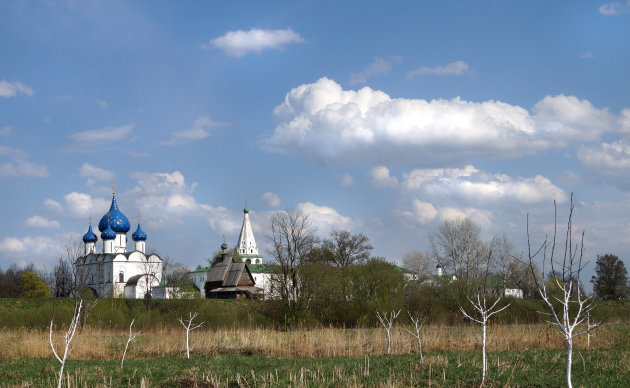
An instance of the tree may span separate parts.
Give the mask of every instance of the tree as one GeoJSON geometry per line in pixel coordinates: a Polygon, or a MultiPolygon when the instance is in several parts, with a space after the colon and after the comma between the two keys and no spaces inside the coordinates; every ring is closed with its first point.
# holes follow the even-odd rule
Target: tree
{"type": "Polygon", "coordinates": [[[190,358],[189,343],[189,334],[191,330],[194,330],[202,326],[205,322],[202,322],[198,324],[193,324],[194,319],[197,317],[198,313],[196,311],[195,313],[189,312],[189,319],[183,319],[183,317],[179,317],[178,320],[186,330],[186,342],[187,358],[190,358]]]}
{"type": "Polygon", "coordinates": [[[39,275],[27,269],[22,275],[19,287],[19,296],[23,298],[29,298],[50,297],[51,293],[50,289],[42,279],[39,275]]]}
{"type": "Polygon", "coordinates": [[[387,334],[387,354],[390,355],[391,353],[391,330],[393,326],[393,323],[400,313],[399,309],[396,313],[393,309],[391,313],[383,312],[382,313],[378,311],[375,313],[378,319],[385,329],[387,334]]]}
{"type": "Polygon", "coordinates": [[[322,244],[323,255],[326,260],[340,268],[344,268],[356,263],[365,263],[370,257],[370,253],[373,248],[369,243],[369,238],[361,233],[357,234],[353,234],[346,230],[341,230],[335,229],[330,232],[330,238],[324,240],[322,244]]]}
{"type": "MultiPolygon", "coordinates": [[[[55,357],[61,364],[59,373],[58,384],[58,388],[61,388],[63,379],[63,373],[66,360],[72,350],[71,343],[75,335],[77,327],[78,327],[83,303],[82,299],[79,299],[79,303],[75,304],[75,308],[71,322],[64,336],[64,341],[65,345],[64,350],[63,357],[60,357],[55,349],[53,342],[53,317],[51,318],[49,334],[49,342],[55,357]]],[[[54,307],[53,309],[53,315],[54,313],[54,307]]]]}
{"type": "Polygon", "coordinates": [[[418,280],[425,280],[433,274],[433,263],[429,255],[427,255],[419,251],[413,251],[406,254],[403,258],[403,267],[411,271],[416,275],[418,280]]]}
{"type": "Polygon", "coordinates": [[[15,298],[19,296],[19,287],[23,273],[28,270],[34,273],[34,266],[35,265],[31,264],[26,267],[20,268],[17,265],[13,264],[4,272],[0,270],[0,297],[5,298],[15,298]]]}
{"type": "Polygon", "coordinates": [[[628,293],[628,280],[627,271],[623,261],[619,259],[616,255],[610,254],[606,254],[602,256],[598,254],[595,266],[596,276],[593,276],[591,281],[594,287],[594,292],[599,298],[608,299],[617,299],[620,297],[626,297],[628,293]]]}
{"type": "Polygon", "coordinates": [[[271,248],[267,251],[274,259],[278,267],[278,273],[272,277],[272,281],[282,300],[288,308],[296,308],[300,303],[301,290],[300,271],[301,265],[307,261],[309,253],[317,241],[316,229],[305,214],[294,210],[284,210],[274,213],[271,219],[271,234],[267,236],[271,244],[271,248]]]}
{"type": "Polygon", "coordinates": [[[506,286],[512,275],[512,272],[516,269],[514,265],[518,259],[514,252],[514,247],[505,234],[500,237],[495,237],[492,242],[491,247],[492,253],[490,266],[491,264],[493,271],[501,278],[502,291],[502,295],[505,295],[506,286]]]}
{"type": "Polygon", "coordinates": [[[487,247],[480,237],[480,228],[468,218],[456,218],[458,219],[447,220],[442,223],[436,233],[429,236],[433,257],[445,270],[450,271],[454,274],[464,287],[472,280],[481,277],[484,271],[483,265],[486,257],[487,247]]]}
{"type": "Polygon", "coordinates": [[[528,255],[531,270],[534,271],[533,262],[537,256],[542,255],[543,273],[546,265],[550,265],[552,273],[558,274],[547,283],[543,282],[536,282],[539,292],[546,305],[548,312],[540,312],[551,318],[550,323],[556,326],[564,338],[567,344],[566,381],[568,387],[572,388],[572,361],[573,339],[578,336],[586,334],[599,325],[599,322],[593,325],[589,323],[584,331],[576,332],[576,328],[585,322],[596,305],[592,297],[588,297],[579,289],[580,277],[584,267],[583,258],[584,236],[582,231],[580,241],[575,245],[573,239],[572,220],[574,207],[573,200],[573,194],[571,194],[568,219],[565,237],[563,254],[558,255],[556,250],[557,232],[557,208],[554,200],[554,228],[552,238],[547,238],[536,248],[532,248],[529,230],[529,214],[527,218],[528,255]]]}
{"type": "Polygon", "coordinates": [[[73,285],[73,272],[71,264],[60,256],[57,265],[54,267],[52,275],[52,285],[53,293],[55,297],[66,297],[70,296],[72,291],[73,285]]]}
{"type": "Polygon", "coordinates": [[[543,277],[542,273],[539,267],[536,263],[529,264],[526,262],[516,261],[511,264],[509,279],[515,286],[523,291],[523,298],[533,298],[539,296],[538,291],[537,284],[542,281],[543,277]]]}
{"type": "Polygon", "coordinates": [[[121,369],[122,371],[124,365],[124,361],[127,351],[129,345],[131,341],[141,334],[141,330],[135,333],[132,332],[132,327],[135,320],[135,317],[131,322],[129,328],[129,336],[127,340],[121,360],[121,369]]]}

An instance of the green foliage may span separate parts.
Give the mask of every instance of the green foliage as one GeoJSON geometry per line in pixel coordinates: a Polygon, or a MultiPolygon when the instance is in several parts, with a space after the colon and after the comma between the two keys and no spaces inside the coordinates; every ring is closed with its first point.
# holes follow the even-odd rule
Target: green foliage
{"type": "Polygon", "coordinates": [[[51,290],[41,278],[39,275],[29,270],[25,270],[22,276],[19,287],[19,297],[24,298],[30,298],[51,297],[51,290]]]}
{"type": "Polygon", "coordinates": [[[599,298],[606,299],[613,299],[624,298],[628,296],[628,280],[627,271],[623,261],[619,259],[616,255],[611,254],[607,254],[602,256],[598,254],[596,262],[596,276],[593,276],[592,281],[594,288],[594,292],[599,298]]]}

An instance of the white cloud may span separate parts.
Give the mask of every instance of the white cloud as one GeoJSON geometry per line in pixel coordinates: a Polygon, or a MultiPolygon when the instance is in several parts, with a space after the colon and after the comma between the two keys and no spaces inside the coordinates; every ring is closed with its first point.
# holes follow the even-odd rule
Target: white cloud
{"type": "Polygon", "coordinates": [[[627,176],[630,169],[630,140],[626,138],[609,143],[603,141],[600,145],[588,146],[580,146],[577,152],[577,156],[581,163],[589,170],[600,180],[608,181],[620,188],[626,189],[630,188],[630,183],[627,182],[627,176]]]}
{"type": "Polygon", "coordinates": [[[16,149],[1,145],[0,146],[0,157],[5,157],[11,160],[0,165],[0,178],[9,177],[17,177],[21,176],[41,178],[49,176],[48,168],[45,166],[36,164],[28,161],[26,153],[20,149],[16,149]]]}
{"type": "Polygon", "coordinates": [[[416,199],[413,200],[410,208],[395,212],[404,220],[413,225],[424,225],[434,221],[441,221],[459,218],[469,218],[480,226],[487,227],[491,225],[492,213],[486,210],[471,208],[440,207],[436,208],[433,204],[416,199]]]}
{"type": "Polygon", "coordinates": [[[33,217],[29,217],[25,222],[25,225],[30,227],[45,228],[58,228],[61,226],[60,225],[59,221],[55,220],[49,220],[40,216],[31,216],[33,217]]]}
{"type": "Polygon", "coordinates": [[[281,200],[275,193],[269,192],[267,192],[262,195],[261,199],[265,205],[266,205],[272,208],[276,208],[280,206],[281,204],[281,200]]]}
{"type": "Polygon", "coordinates": [[[355,180],[354,179],[350,174],[346,173],[342,175],[336,175],[336,179],[337,177],[339,179],[339,183],[341,187],[349,187],[355,184],[355,180]]]}
{"type": "Polygon", "coordinates": [[[590,51],[587,51],[579,55],[580,58],[587,59],[595,58],[594,54],[590,51]]]}
{"type": "Polygon", "coordinates": [[[259,53],[263,50],[268,49],[281,49],[285,46],[292,43],[302,43],[306,41],[297,33],[291,29],[279,30],[266,30],[254,28],[248,31],[239,30],[235,31],[231,31],[220,37],[213,39],[207,44],[200,45],[202,49],[206,49],[217,48],[222,50],[228,55],[234,57],[241,57],[250,53],[259,53]]]}
{"type": "Polygon", "coordinates": [[[18,94],[23,94],[28,96],[32,96],[33,92],[32,88],[19,82],[8,82],[4,80],[0,80],[0,97],[4,97],[7,98],[16,96],[18,94]]]}
{"type": "Polygon", "coordinates": [[[333,229],[347,229],[351,230],[353,226],[357,225],[359,223],[348,217],[340,215],[336,210],[330,207],[316,205],[310,202],[301,203],[297,206],[297,210],[308,216],[309,220],[317,227],[318,234],[322,236],[328,235],[329,232],[333,229]]]}
{"type": "Polygon", "coordinates": [[[104,109],[102,110],[108,109],[108,105],[107,101],[101,100],[97,100],[96,103],[99,107],[99,108],[104,109]]]}
{"type": "Polygon", "coordinates": [[[368,175],[370,176],[373,186],[378,187],[395,187],[398,185],[398,181],[396,177],[390,176],[390,172],[388,168],[384,166],[377,166],[372,168],[368,175]]]}
{"type": "Polygon", "coordinates": [[[75,143],[89,144],[95,146],[107,142],[113,142],[121,140],[131,132],[134,126],[131,124],[127,124],[119,127],[114,127],[110,126],[99,129],[89,130],[78,132],[69,136],[75,143]]]}
{"type": "Polygon", "coordinates": [[[43,236],[32,237],[28,236],[23,238],[10,237],[6,237],[0,240],[0,252],[13,256],[20,256],[25,254],[29,256],[31,260],[36,256],[44,254],[53,255],[57,254],[61,247],[55,240],[49,237],[43,236]]]}
{"type": "Polygon", "coordinates": [[[553,147],[563,147],[572,142],[594,140],[606,132],[630,131],[630,119],[609,113],[606,108],[597,109],[588,101],[562,95],[545,97],[534,106],[531,113],[524,108],[498,101],[472,102],[455,98],[451,100],[393,99],[383,92],[364,87],[357,91],[343,89],[333,80],[322,78],[315,83],[298,86],[287,93],[283,103],[275,108],[274,114],[278,123],[273,134],[264,144],[270,151],[299,153],[323,164],[367,162],[376,164],[409,165],[422,165],[441,163],[463,163],[480,158],[517,157],[553,147]]]}
{"type": "Polygon", "coordinates": [[[0,128],[0,136],[5,136],[9,135],[12,131],[12,127],[10,126],[6,126],[2,128],[0,128]]]}
{"type": "Polygon", "coordinates": [[[87,177],[94,180],[103,181],[113,182],[115,178],[115,173],[92,165],[86,162],[81,166],[80,170],[80,176],[87,177]]]}
{"type": "Polygon", "coordinates": [[[599,7],[599,11],[602,15],[607,16],[611,16],[618,15],[623,13],[630,12],[630,1],[627,1],[625,4],[616,0],[615,2],[610,2],[604,4],[599,7]]]}
{"type": "Polygon", "coordinates": [[[230,124],[213,122],[208,116],[201,116],[195,120],[193,126],[187,129],[174,132],[171,139],[160,144],[165,145],[181,144],[192,141],[198,141],[210,136],[209,129],[212,127],[229,125],[230,124]]]}
{"type": "Polygon", "coordinates": [[[411,78],[416,76],[423,75],[461,75],[467,73],[469,70],[469,66],[465,61],[457,60],[459,61],[452,62],[445,65],[432,67],[422,67],[407,73],[407,77],[411,78]]]}
{"type": "Polygon", "coordinates": [[[550,180],[540,175],[530,178],[515,178],[502,174],[486,174],[469,165],[462,169],[432,169],[416,170],[403,174],[403,186],[409,190],[419,190],[435,197],[454,197],[463,198],[474,203],[482,202],[489,203],[495,203],[502,200],[515,201],[527,204],[548,201],[555,199],[559,202],[564,202],[567,198],[565,192],[560,188],[552,184],[550,180]]]}
{"type": "Polygon", "coordinates": [[[374,75],[386,73],[390,70],[393,64],[401,63],[403,57],[397,56],[392,56],[391,58],[385,59],[377,57],[361,71],[357,73],[351,73],[349,82],[353,85],[358,84],[365,84],[370,77],[374,75]]]}

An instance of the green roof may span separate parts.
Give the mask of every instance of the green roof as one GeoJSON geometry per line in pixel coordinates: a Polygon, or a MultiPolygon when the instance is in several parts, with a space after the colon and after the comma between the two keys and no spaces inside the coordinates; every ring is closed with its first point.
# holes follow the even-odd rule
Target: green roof
{"type": "Polygon", "coordinates": [[[411,274],[415,273],[415,272],[408,269],[407,268],[395,265],[393,266],[400,271],[401,271],[406,274],[411,274]]]}
{"type": "Polygon", "coordinates": [[[207,272],[211,270],[211,268],[210,266],[206,266],[208,267],[201,268],[191,271],[188,272],[190,273],[194,273],[207,272]]]}
{"type": "Polygon", "coordinates": [[[261,256],[260,255],[252,254],[237,254],[236,257],[243,258],[243,257],[248,258],[261,258],[261,256]]]}
{"type": "Polygon", "coordinates": [[[276,267],[276,265],[266,264],[248,264],[249,269],[251,273],[273,273],[276,267]]]}

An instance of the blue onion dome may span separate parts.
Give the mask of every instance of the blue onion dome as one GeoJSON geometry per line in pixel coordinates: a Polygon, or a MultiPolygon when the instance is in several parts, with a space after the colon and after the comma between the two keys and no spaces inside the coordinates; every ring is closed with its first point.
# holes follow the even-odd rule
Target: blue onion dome
{"type": "Polygon", "coordinates": [[[86,234],[83,237],[83,242],[86,243],[95,243],[98,239],[98,238],[94,233],[92,229],[92,226],[90,225],[88,230],[86,234]]]}
{"type": "Polygon", "coordinates": [[[103,232],[107,228],[108,224],[114,232],[119,233],[127,233],[130,229],[130,223],[128,219],[118,208],[118,207],[115,195],[113,195],[112,203],[109,212],[102,217],[99,223],[99,231],[103,232]]]}
{"type": "Polygon", "coordinates": [[[137,229],[132,235],[133,242],[134,241],[146,241],[147,237],[146,233],[143,231],[140,225],[140,223],[138,223],[138,225],[137,229]]]}
{"type": "MultiPolygon", "coordinates": [[[[112,229],[109,223],[107,223],[104,231],[102,231],[101,236],[102,239],[105,240],[112,240],[116,238],[116,234],[112,229]]],[[[99,223],[99,227],[100,229],[100,225],[99,223]]],[[[107,222],[107,218],[106,221],[107,222]]]]}

